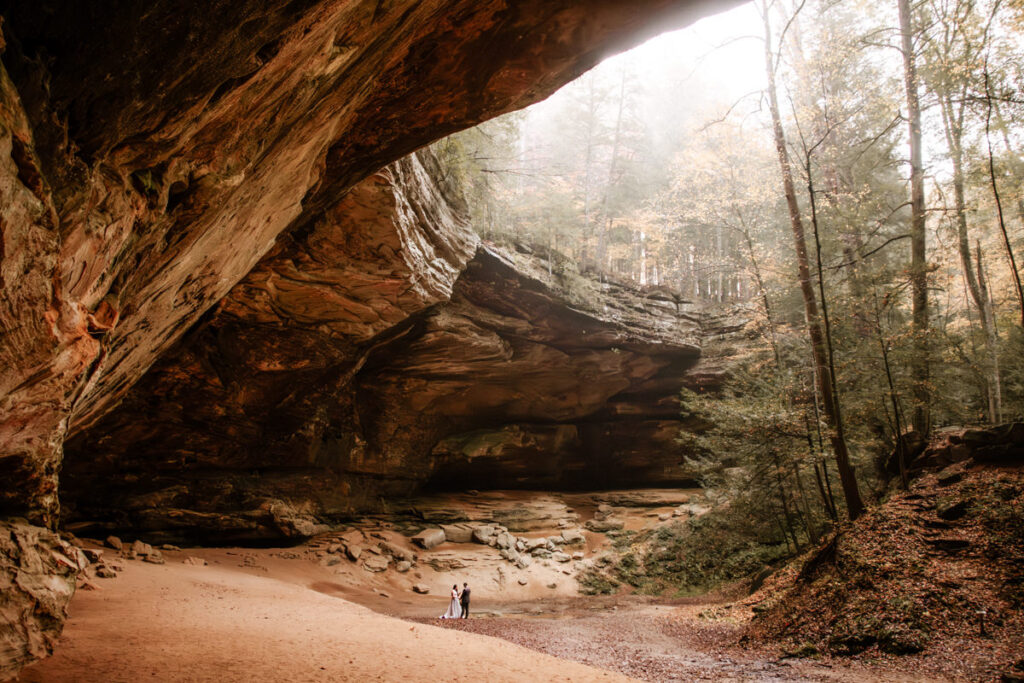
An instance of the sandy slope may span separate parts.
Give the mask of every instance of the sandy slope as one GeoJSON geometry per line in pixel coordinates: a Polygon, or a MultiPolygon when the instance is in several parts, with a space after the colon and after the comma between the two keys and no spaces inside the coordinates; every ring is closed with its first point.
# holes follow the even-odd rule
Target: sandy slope
{"type": "MultiPolygon", "coordinates": [[[[71,615],[55,655],[25,670],[20,679],[27,682],[212,681],[435,681],[605,681],[630,680],[624,676],[559,659],[492,638],[397,620],[331,595],[340,586],[325,579],[331,576],[324,567],[302,560],[281,560],[269,551],[245,551],[259,560],[256,567],[238,567],[240,556],[221,550],[197,551],[211,561],[210,567],[182,565],[180,553],[169,553],[167,565],[157,566],[131,560],[117,579],[95,581],[100,590],[80,590],[71,604],[71,615]]],[[[442,596],[419,597],[420,610],[442,607],[442,596]]]]}

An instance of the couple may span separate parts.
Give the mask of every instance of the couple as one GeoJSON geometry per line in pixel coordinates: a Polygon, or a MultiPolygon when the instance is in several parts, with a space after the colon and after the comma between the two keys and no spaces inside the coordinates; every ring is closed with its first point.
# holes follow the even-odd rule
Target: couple
{"type": "Polygon", "coordinates": [[[468,583],[464,583],[461,595],[458,589],[457,584],[453,586],[451,593],[451,600],[447,611],[438,618],[444,619],[455,618],[468,618],[469,607],[470,603],[470,590],[468,583]]]}

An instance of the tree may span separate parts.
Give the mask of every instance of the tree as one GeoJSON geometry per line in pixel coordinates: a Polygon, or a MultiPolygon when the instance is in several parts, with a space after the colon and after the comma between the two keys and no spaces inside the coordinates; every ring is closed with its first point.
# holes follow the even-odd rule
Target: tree
{"type": "Polygon", "coordinates": [[[915,402],[912,420],[915,430],[925,435],[930,431],[930,416],[928,314],[925,195],[922,150],[921,110],[919,100],[913,22],[909,0],[897,0],[900,20],[901,49],[903,60],[909,134],[911,203],[911,254],[910,273],[913,327],[915,350],[911,364],[915,402]]]}
{"type": "Polygon", "coordinates": [[[850,461],[834,376],[827,361],[825,341],[817,303],[811,282],[807,245],[803,223],[796,195],[785,135],[779,109],[775,74],[776,68],[773,50],[768,0],[763,0],[765,66],[768,83],[767,93],[773,133],[780,166],[781,178],[788,209],[798,268],[800,287],[805,309],[806,323],[817,380],[826,419],[830,428],[830,438],[835,455],[850,519],[857,519],[864,511],[864,506],[850,461]]]}

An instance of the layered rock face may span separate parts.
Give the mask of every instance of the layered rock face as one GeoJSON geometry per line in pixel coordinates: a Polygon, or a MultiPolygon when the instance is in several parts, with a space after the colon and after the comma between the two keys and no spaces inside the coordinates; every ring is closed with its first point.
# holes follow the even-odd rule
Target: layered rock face
{"type": "Polygon", "coordinates": [[[67,603],[74,591],[78,574],[88,563],[80,551],[62,540],[52,532],[20,522],[0,522],[0,679],[5,680],[13,676],[27,663],[51,653],[64,623],[67,603]]]}
{"type": "Polygon", "coordinates": [[[698,366],[703,316],[621,285],[604,285],[571,273],[551,276],[537,257],[480,245],[468,227],[458,197],[441,188],[431,155],[419,154],[396,163],[356,187],[339,206],[310,229],[284,239],[173,351],[155,365],[114,412],[67,445],[64,494],[73,529],[95,533],[130,528],[154,540],[248,542],[308,536],[320,521],[379,508],[381,500],[410,495],[422,487],[578,487],[679,484],[690,477],[674,441],[680,427],[678,392],[684,384],[706,381],[698,366]]]}
{"type": "Polygon", "coordinates": [[[172,1],[91,3],[57,0],[45,3],[3,3],[3,66],[0,75],[0,156],[3,232],[0,303],[3,336],[0,378],[0,473],[17,484],[0,492],[0,513],[21,513],[40,523],[53,523],[58,508],[56,480],[65,433],[85,429],[125,395],[147,368],[260,261],[281,233],[305,231],[330,212],[354,183],[434,138],[540,99],[596,62],[603,54],[626,47],[660,28],[679,25],[728,3],[696,0],[479,2],[314,0],[216,1],[186,6],[172,1]]]}

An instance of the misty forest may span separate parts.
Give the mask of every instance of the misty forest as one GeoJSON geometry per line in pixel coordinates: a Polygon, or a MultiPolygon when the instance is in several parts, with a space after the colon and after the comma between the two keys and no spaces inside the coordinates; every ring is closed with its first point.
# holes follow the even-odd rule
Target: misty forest
{"type": "Polygon", "coordinates": [[[727,0],[370,2],[361,0],[221,1],[184,10],[168,0],[89,7],[63,0],[31,6],[0,2],[0,681],[630,680],[1024,681],[1024,3],[1020,0],[727,0]]]}

